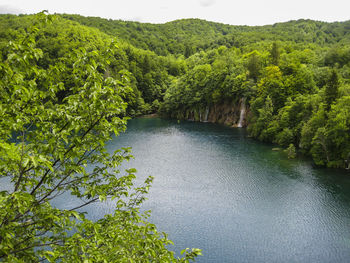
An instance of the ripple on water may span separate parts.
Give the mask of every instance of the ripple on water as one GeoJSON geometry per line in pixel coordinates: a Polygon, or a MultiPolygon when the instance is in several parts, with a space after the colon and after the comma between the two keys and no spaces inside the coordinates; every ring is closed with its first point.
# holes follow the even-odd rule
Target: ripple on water
{"type": "Polygon", "coordinates": [[[246,138],[244,129],[234,129],[208,123],[182,122],[180,123],[158,119],[136,119],[129,122],[127,132],[109,145],[110,150],[123,146],[132,146],[135,159],[127,165],[138,169],[138,181],[149,175],[156,176],[144,209],[152,209],[151,220],[157,224],[161,230],[167,232],[176,245],[173,249],[177,252],[186,247],[201,247],[205,256],[199,258],[197,262],[348,262],[350,258],[350,177],[343,172],[323,169],[316,169],[306,161],[298,159],[289,161],[282,152],[271,151],[272,146],[246,138]]]}

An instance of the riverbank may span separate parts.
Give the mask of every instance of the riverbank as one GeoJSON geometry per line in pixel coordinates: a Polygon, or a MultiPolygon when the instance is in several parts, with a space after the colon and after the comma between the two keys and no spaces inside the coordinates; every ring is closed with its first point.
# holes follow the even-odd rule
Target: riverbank
{"type": "Polygon", "coordinates": [[[142,115],[136,118],[160,118],[160,116],[156,113],[152,113],[154,114],[150,114],[142,115]]]}

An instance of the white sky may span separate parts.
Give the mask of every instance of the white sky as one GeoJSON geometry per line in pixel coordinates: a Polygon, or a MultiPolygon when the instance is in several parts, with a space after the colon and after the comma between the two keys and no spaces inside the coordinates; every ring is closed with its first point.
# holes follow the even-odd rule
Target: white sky
{"type": "Polygon", "coordinates": [[[332,22],[350,20],[350,0],[237,0],[58,0],[0,0],[0,13],[35,13],[43,10],[47,10],[51,13],[61,13],[80,14],[86,16],[97,16],[105,18],[129,20],[144,22],[161,23],[183,18],[199,18],[212,21],[235,25],[262,25],[288,21],[302,18],[332,22]]]}

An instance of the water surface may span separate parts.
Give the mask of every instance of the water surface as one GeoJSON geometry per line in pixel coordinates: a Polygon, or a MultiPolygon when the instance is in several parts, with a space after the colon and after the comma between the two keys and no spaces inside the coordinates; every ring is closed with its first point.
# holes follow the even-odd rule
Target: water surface
{"type": "MultiPolygon", "coordinates": [[[[165,231],[175,243],[173,250],[177,252],[186,247],[195,247],[203,249],[203,256],[198,258],[198,262],[350,262],[350,172],[314,168],[309,161],[298,159],[289,161],[283,153],[271,151],[272,145],[263,144],[246,137],[244,129],[235,129],[207,123],[182,122],[154,119],[139,118],[129,121],[127,132],[116,138],[108,145],[110,151],[121,147],[132,146],[135,159],[124,167],[135,167],[138,171],[137,184],[151,174],[155,179],[143,209],[152,209],[151,221],[156,224],[161,231],[165,231]]],[[[112,206],[107,203],[94,208],[91,212],[100,217],[103,213],[111,211],[112,206]]]]}

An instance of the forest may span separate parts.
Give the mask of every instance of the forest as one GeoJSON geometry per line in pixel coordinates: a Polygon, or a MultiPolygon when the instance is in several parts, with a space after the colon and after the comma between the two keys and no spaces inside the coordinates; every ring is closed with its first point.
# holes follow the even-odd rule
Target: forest
{"type": "MultiPolygon", "coordinates": [[[[125,129],[127,118],[153,113],[169,118],[201,120],[201,116],[208,109],[224,109],[223,105],[236,107],[244,102],[247,109],[244,123],[250,137],[264,142],[277,144],[286,149],[290,158],[298,154],[311,157],[316,165],[334,168],[350,168],[350,21],[330,23],[308,20],[300,20],[264,26],[233,26],[196,19],[186,19],[160,24],[151,24],[63,14],[41,15],[0,15],[0,104],[1,128],[0,151],[0,169],[3,175],[13,175],[14,195],[0,194],[2,208],[0,240],[2,244],[0,258],[10,262],[22,257],[35,261],[37,254],[51,262],[64,262],[83,261],[84,251],[94,256],[93,262],[99,262],[115,244],[115,236],[108,235],[108,230],[123,220],[130,223],[122,229],[127,242],[118,241],[122,259],[135,257],[135,262],[142,262],[141,258],[163,257],[164,262],[187,262],[200,254],[200,250],[184,251],[184,258],[178,260],[165,248],[170,242],[140,217],[136,206],[144,200],[138,196],[147,193],[151,178],[145,182],[146,187],[135,189],[129,204],[120,202],[120,210],[110,217],[94,223],[72,209],[64,212],[51,207],[47,202],[62,192],[69,191],[77,197],[93,201],[105,200],[107,196],[123,200],[128,194],[134,174],[133,169],[116,181],[111,172],[120,162],[131,158],[127,148],[110,156],[103,149],[112,132],[117,135],[125,129]],[[99,162],[105,165],[90,173],[81,165],[99,162]],[[70,237],[60,226],[68,224],[77,233],[70,237]],[[63,239],[71,252],[63,256],[60,245],[63,239]],[[36,246],[51,246],[52,250],[32,250],[36,246]],[[25,144],[26,140],[36,140],[41,145],[25,144]],[[76,243],[82,236],[89,245],[76,243]],[[25,231],[19,226],[18,220],[27,227],[25,231]],[[127,249],[131,242],[136,249],[131,251],[127,249]],[[83,227],[77,226],[77,221],[83,222],[83,227]],[[101,230],[101,235],[96,234],[97,228],[101,230]],[[13,236],[22,237],[14,241],[13,236]],[[14,207],[20,207],[19,213],[14,207]],[[94,245],[100,251],[93,250],[94,245]],[[84,175],[75,177],[76,173],[84,175]],[[38,237],[38,226],[41,231],[38,237]]],[[[216,122],[234,125],[218,118],[216,122]]]]}
{"type": "MultiPolygon", "coordinates": [[[[124,113],[130,117],[144,114],[158,112],[162,115],[180,119],[188,117],[188,112],[195,109],[199,111],[213,105],[236,102],[244,98],[250,110],[246,122],[250,136],[262,141],[277,143],[284,147],[290,147],[302,154],[312,157],[317,165],[341,168],[348,167],[350,156],[349,110],[350,54],[350,21],[330,23],[308,20],[301,20],[256,27],[242,26],[233,26],[196,19],[186,19],[160,24],[151,24],[64,14],[58,15],[54,23],[44,28],[37,37],[37,47],[43,51],[44,56],[39,62],[41,67],[47,67],[69,56],[71,51],[83,48],[89,52],[102,49],[107,42],[114,41],[119,45],[115,50],[105,74],[119,79],[127,74],[130,90],[124,98],[128,105],[124,113]]],[[[31,16],[1,15],[0,47],[3,55],[7,41],[19,38],[31,23],[31,16]]],[[[62,94],[69,91],[70,76],[63,76],[66,90],[62,94]]]]}
{"type": "MultiPolygon", "coordinates": [[[[240,26],[233,26],[195,19],[179,20],[159,25],[134,22],[108,20],[95,17],[84,17],[77,15],[63,15],[62,17],[99,30],[137,48],[151,51],[155,59],[139,59],[136,68],[127,68],[136,78],[136,86],[145,102],[143,110],[157,111],[165,116],[180,119],[188,119],[191,111],[203,112],[206,108],[222,104],[237,104],[243,97],[248,103],[250,112],[246,122],[250,136],[262,141],[276,143],[289,149],[292,157],[295,151],[313,158],[315,164],[328,167],[347,168],[350,164],[349,88],[350,72],[350,22],[327,23],[309,20],[301,20],[258,27],[240,26]],[[155,72],[159,72],[159,77],[155,76],[155,72]]],[[[128,56],[129,61],[138,60],[128,56]]]]}

